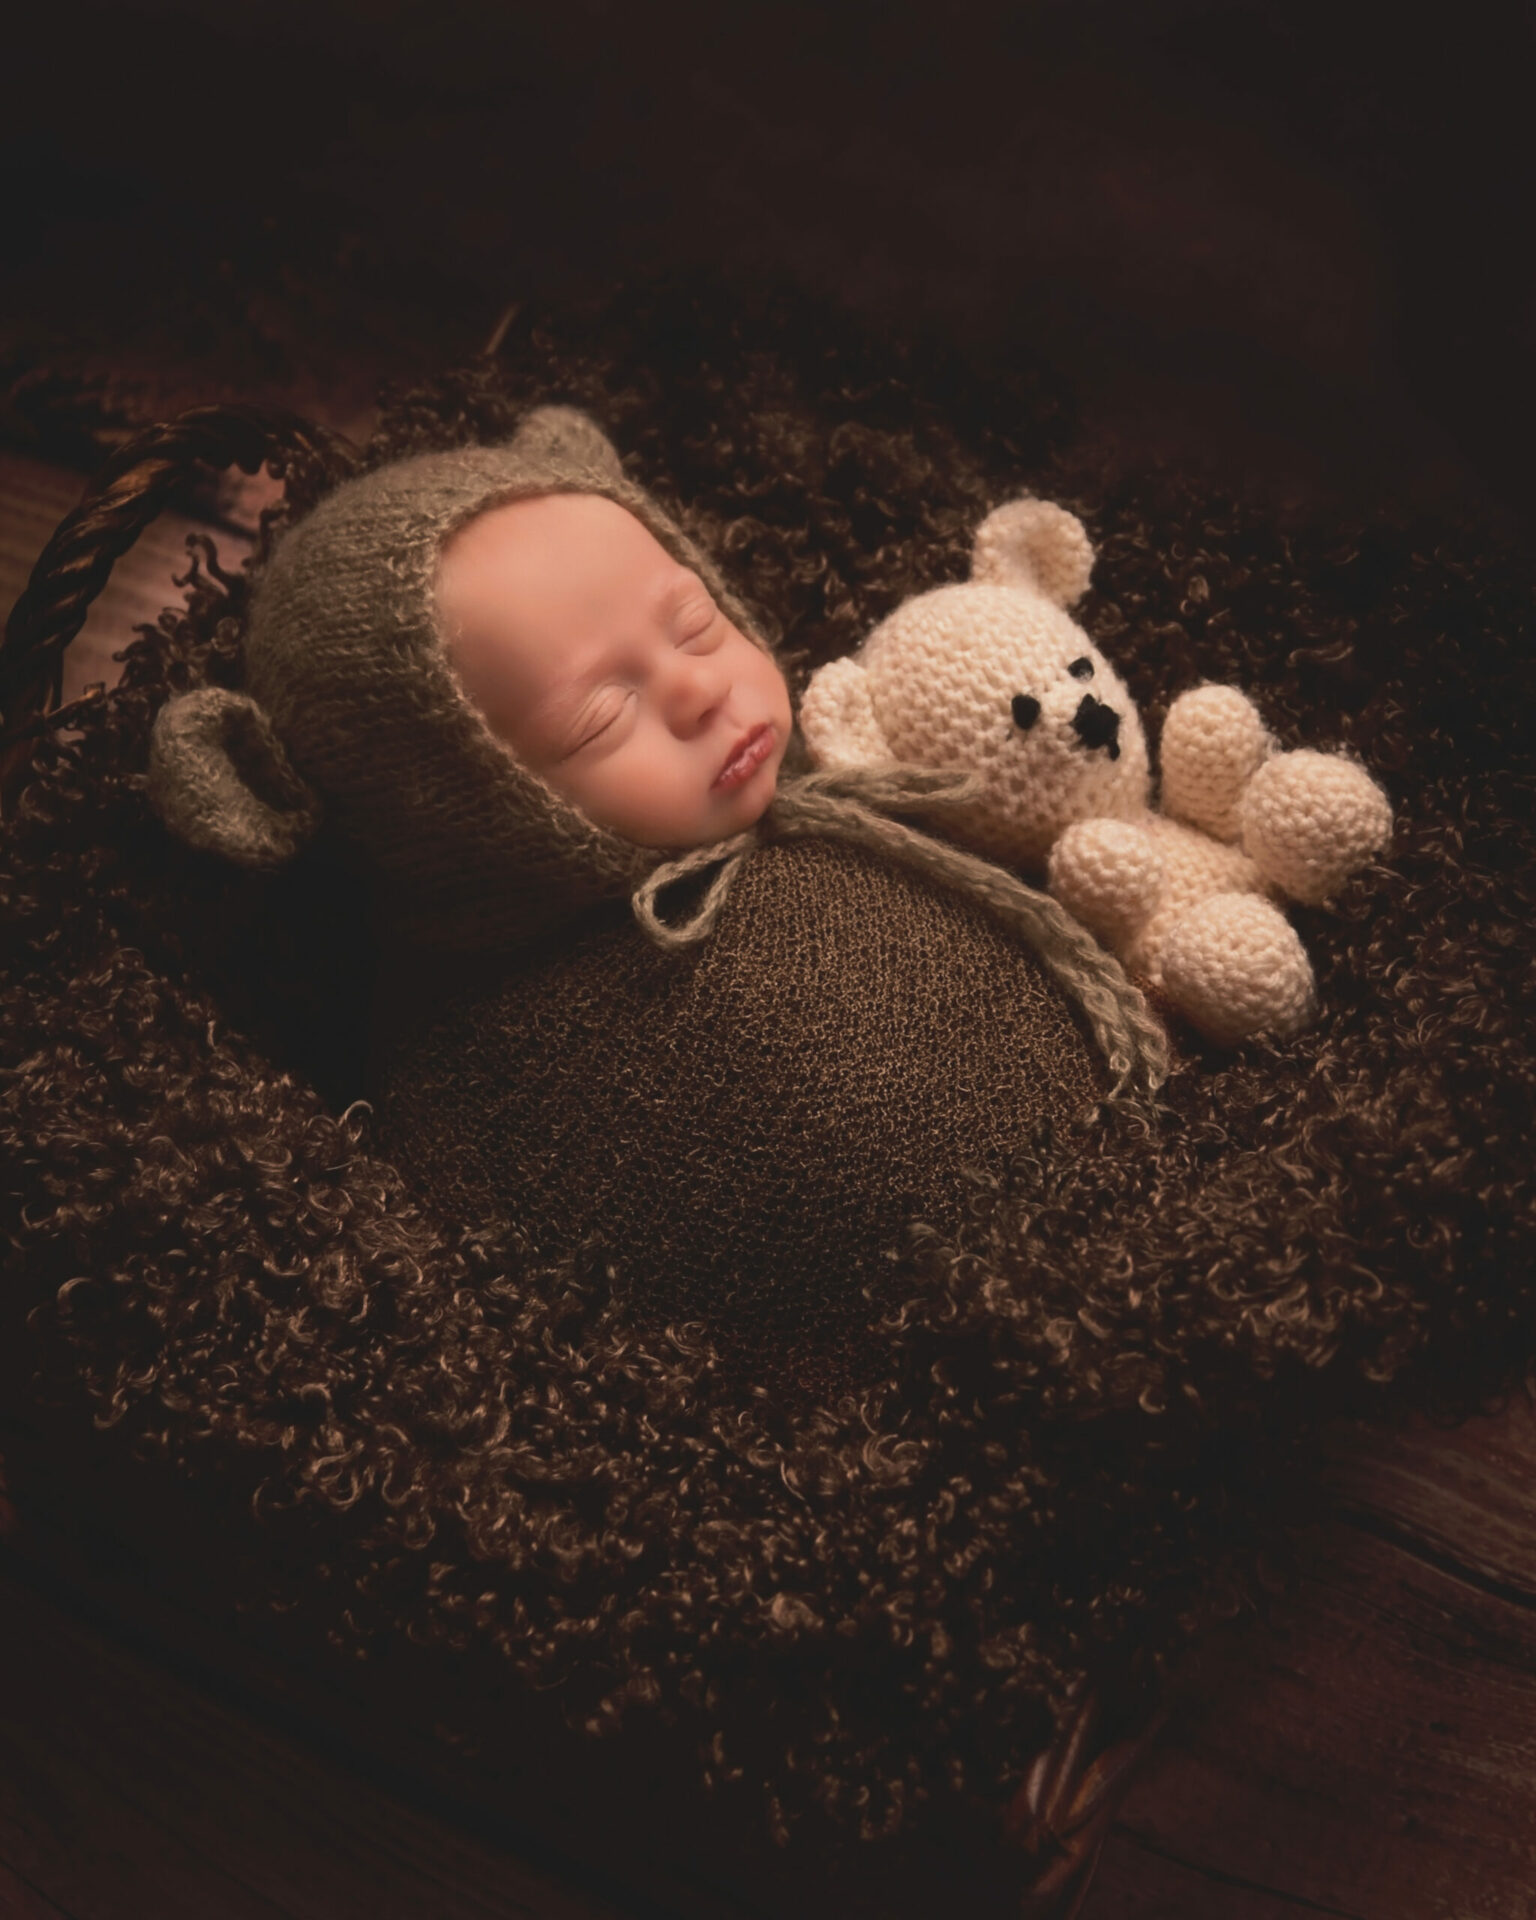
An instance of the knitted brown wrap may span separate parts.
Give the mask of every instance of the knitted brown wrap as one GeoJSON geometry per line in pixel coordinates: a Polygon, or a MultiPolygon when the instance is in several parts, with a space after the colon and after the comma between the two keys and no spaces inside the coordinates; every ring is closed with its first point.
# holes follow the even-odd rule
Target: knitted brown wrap
{"type": "Polygon", "coordinates": [[[669,955],[611,916],[568,950],[452,985],[427,971],[396,976],[379,1070],[378,1125],[389,1150],[451,1220],[507,1220],[536,1256],[555,1259],[590,1241],[605,1251],[638,1322],[702,1322],[721,1347],[757,1369],[811,1390],[833,1391],[871,1354],[865,1289],[877,1290],[908,1218],[952,1233],[963,1215],[969,1168],[999,1176],[1044,1119],[1069,1124],[1103,1095],[1102,1065],[1041,965],[972,900],[854,847],[819,839],[765,847],[744,866],[707,943],[669,955]]]}

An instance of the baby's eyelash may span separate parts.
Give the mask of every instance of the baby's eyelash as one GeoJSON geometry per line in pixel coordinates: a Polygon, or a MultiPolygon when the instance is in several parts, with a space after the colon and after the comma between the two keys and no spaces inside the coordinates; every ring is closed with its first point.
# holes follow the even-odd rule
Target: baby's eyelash
{"type": "Polygon", "coordinates": [[[605,733],[623,712],[625,704],[633,697],[634,690],[630,689],[625,691],[620,703],[609,712],[600,725],[594,728],[591,732],[584,734],[573,751],[578,751],[605,733]]]}
{"type": "Polygon", "coordinates": [[[711,629],[720,617],[719,610],[711,601],[688,609],[683,622],[682,644],[701,637],[711,629]]]}

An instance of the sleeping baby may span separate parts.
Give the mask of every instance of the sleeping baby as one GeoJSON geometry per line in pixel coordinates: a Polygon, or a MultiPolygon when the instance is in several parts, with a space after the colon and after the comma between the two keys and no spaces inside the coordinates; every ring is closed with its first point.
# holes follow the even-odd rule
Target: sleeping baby
{"type": "Polygon", "coordinates": [[[649,495],[626,478],[613,447],[582,413],[555,406],[534,411],[509,446],[462,448],[398,462],[344,483],[281,537],[257,585],[246,640],[244,690],[206,688],[169,702],[156,724],[147,783],[152,804],[181,837],[252,867],[280,866],[316,835],[375,878],[383,922],[409,944],[434,951],[508,953],[598,901],[629,893],[661,864],[659,856],[729,839],[754,823],[770,803],[793,730],[788,691],[768,645],[707,558],[649,495]]]}
{"type": "Polygon", "coordinates": [[[253,593],[242,689],[205,687],[169,701],[154,730],[147,792],[166,823],[190,843],[255,868],[280,866],[317,840],[370,876],[383,978],[369,1092],[381,1144],[448,1217],[504,1225],[539,1260],[595,1250],[627,1297],[669,1327],[697,1319],[754,1369],[776,1355],[802,1382],[829,1382],[909,1220],[953,1227],[976,1175],[999,1174],[1044,1120],[1071,1125],[1113,1088],[1157,1083],[1163,1036],[1117,965],[1053,902],[1006,872],[909,824],[964,780],[951,770],[811,771],[773,649],[709,557],[650,495],[626,477],[611,444],[582,413],[538,408],[509,444],[421,455],[344,482],[279,539],[253,593]],[[686,881],[707,886],[679,923],[661,904],[686,881]]]}

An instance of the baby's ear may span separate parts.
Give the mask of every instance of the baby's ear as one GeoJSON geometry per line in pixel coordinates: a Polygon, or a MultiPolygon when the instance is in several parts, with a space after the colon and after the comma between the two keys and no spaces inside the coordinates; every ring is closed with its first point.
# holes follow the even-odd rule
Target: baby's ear
{"type": "Polygon", "coordinates": [[[619,453],[590,416],[576,408],[559,404],[536,407],[525,416],[509,444],[511,452],[533,463],[553,466],[560,469],[585,469],[607,479],[624,479],[619,453]]]}
{"type": "Polygon", "coordinates": [[[206,688],[172,698],[157,715],[151,737],[146,789],[151,804],[169,830],[197,849],[217,853],[243,867],[268,870],[285,864],[314,833],[321,817],[318,798],[292,767],[266,713],[248,695],[221,688],[206,688]]]}
{"type": "Polygon", "coordinates": [[[1024,498],[1007,503],[990,513],[978,529],[973,544],[972,579],[979,582],[1029,588],[1064,608],[1070,607],[1087,588],[1095,555],[1086,531],[1078,517],[1051,502],[1024,498]]]}
{"type": "Polygon", "coordinates": [[[797,719],[815,764],[822,769],[897,765],[874,711],[868,676],[861,662],[846,656],[828,663],[812,675],[801,703],[797,719]]]}

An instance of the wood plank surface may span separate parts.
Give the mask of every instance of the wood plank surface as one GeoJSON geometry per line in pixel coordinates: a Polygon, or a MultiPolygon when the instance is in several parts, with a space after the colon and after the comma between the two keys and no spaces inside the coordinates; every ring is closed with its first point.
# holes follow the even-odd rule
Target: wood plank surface
{"type": "Polygon", "coordinates": [[[99,1635],[12,1577],[0,1588],[0,1916],[61,1913],[82,1920],[416,1920],[616,1920],[621,1911],[377,1788],[99,1635]]]}
{"type": "Polygon", "coordinates": [[[1266,1626],[1205,1682],[1200,1717],[1169,1732],[1123,1807],[1082,1920],[1268,1920],[1282,1913],[1317,1912],[1367,1920],[1531,1920],[1536,1913],[1536,1414],[1525,1402],[1447,1433],[1423,1425],[1398,1434],[1355,1429],[1336,1437],[1326,1488],[1330,1509],[1307,1544],[1300,1579],[1266,1626]]]}
{"type": "Polygon", "coordinates": [[[0,1864],[0,1914],[7,1920],[71,1920],[71,1916],[2,1864],[0,1864]]]}

